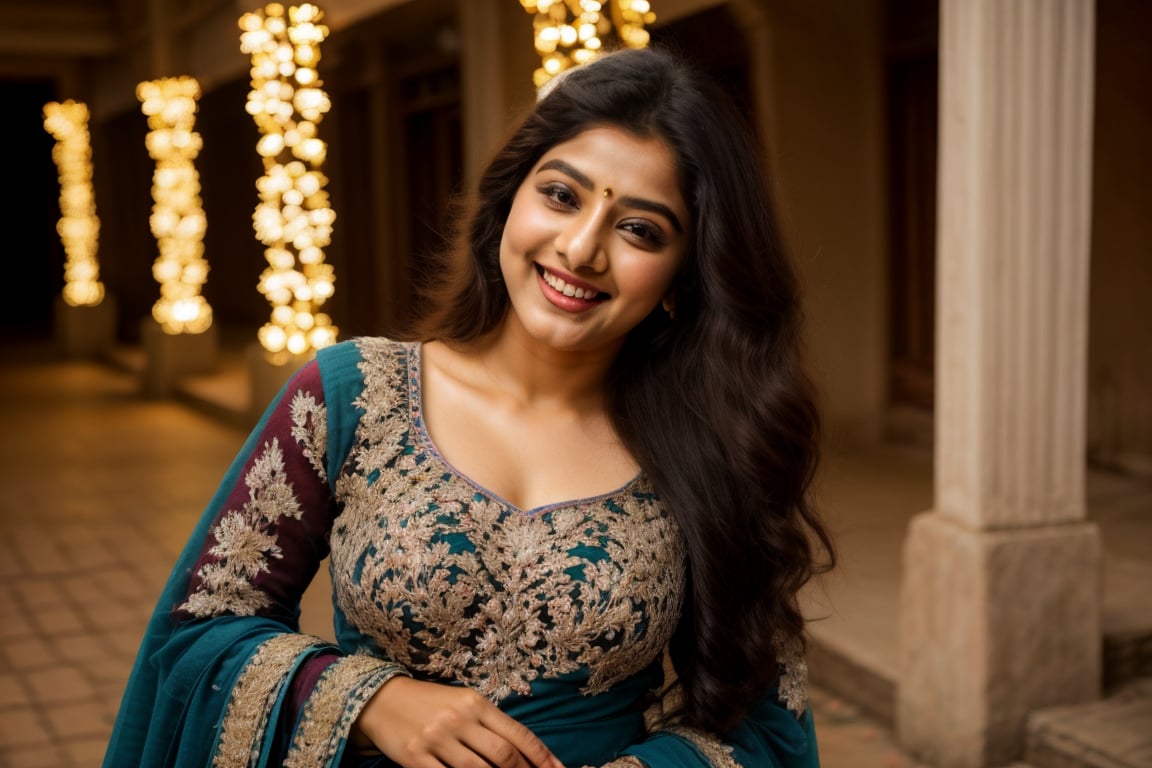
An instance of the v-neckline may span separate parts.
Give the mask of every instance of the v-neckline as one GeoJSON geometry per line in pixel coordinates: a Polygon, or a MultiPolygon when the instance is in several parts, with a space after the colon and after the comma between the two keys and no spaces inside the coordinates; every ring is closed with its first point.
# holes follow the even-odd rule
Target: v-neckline
{"type": "Polygon", "coordinates": [[[499,504],[509,510],[525,516],[536,516],[552,512],[558,509],[582,506],[600,502],[629,493],[640,481],[643,475],[642,470],[623,485],[611,491],[582,498],[552,502],[534,507],[523,509],[487,487],[459,469],[441,453],[428,431],[424,417],[423,400],[423,375],[422,342],[407,342],[405,346],[405,353],[409,417],[413,432],[425,450],[453,476],[472,488],[476,492],[499,504]]]}

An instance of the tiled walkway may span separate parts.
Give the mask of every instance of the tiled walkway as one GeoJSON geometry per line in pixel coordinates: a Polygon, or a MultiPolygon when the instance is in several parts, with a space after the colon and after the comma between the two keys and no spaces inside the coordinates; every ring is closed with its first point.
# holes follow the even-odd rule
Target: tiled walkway
{"type": "MultiPolygon", "coordinates": [[[[119,699],[152,605],[185,538],[244,437],[240,431],[175,402],[140,400],[136,377],[100,364],[56,361],[43,350],[4,350],[0,379],[0,623],[0,768],[99,766],[119,699]]],[[[890,734],[828,694],[813,691],[825,768],[905,768],[914,764],[892,747],[890,734]]]]}
{"type": "Polygon", "coordinates": [[[136,379],[90,363],[15,363],[8,355],[0,379],[0,642],[0,766],[99,766],[115,711],[147,617],[183,540],[242,436],[174,404],[142,401],[136,395],[136,379]]]}

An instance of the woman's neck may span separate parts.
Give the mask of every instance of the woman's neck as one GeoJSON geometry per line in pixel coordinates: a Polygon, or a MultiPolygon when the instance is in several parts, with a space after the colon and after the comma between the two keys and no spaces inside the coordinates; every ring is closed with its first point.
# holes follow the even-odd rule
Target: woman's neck
{"type": "Polygon", "coordinates": [[[583,409],[602,409],[608,374],[618,351],[618,346],[601,350],[585,351],[558,350],[530,336],[515,318],[513,312],[496,329],[466,351],[476,362],[491,386],[525,406],[535,406],[583,409]]]}

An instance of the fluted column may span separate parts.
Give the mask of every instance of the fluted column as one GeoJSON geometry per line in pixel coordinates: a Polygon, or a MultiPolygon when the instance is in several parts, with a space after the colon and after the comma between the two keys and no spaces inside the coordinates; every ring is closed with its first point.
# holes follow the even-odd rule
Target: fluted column
{"type": "Polygon", "coordinates": [[[905,542],[897,713],[899,739],[913,752],[941,768],[1005,765],[1022,752],[1025,715],[1034,708],[1095,698],[1100,678],[1099,549],[1096,527],[1084,521],[1086,366],[1094,19],[1094,0],[942,0],[940,34],[940,128],[935,509],[914,519],[905,542]]]}

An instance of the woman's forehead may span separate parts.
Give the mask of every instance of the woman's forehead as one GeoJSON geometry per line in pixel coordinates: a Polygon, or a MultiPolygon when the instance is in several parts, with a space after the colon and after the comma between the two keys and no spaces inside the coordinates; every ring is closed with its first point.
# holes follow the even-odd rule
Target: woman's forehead
{"type": "Polygon", "coordinates": [[[678,158],[669,143],[661,137],[653,135],[641,135],[612,125],[595,125],[583,130],[571,138],[554,145],[544,152],[535,165],[536,171],[546,165],[586,175],[597,173],[604,175],[636,175],[638,180],[653,176],[658,177],[662,183],[678,177],[678,158]]]}

